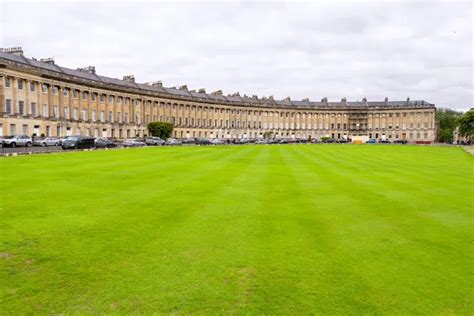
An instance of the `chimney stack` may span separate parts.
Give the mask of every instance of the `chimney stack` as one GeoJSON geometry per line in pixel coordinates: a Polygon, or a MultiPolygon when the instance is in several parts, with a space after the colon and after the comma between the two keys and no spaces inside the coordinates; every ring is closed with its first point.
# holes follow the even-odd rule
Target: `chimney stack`
{"type": "Polygon", "coordinates": [[[23,56],[23,52],[22,47],[11,47],[9,48],[5,48],[1,50],[6,53],[10,53],[19,56],[23,56]]]}
{"type": "Polygon", "coordinates": [[[131,82],[133,83],[135,82],[135,78],[134,75],[125,75],[127,76],[123,76],[123,81],[131,82]]]}
{"type": "Polygon", "coordinates": [[[77,68],[78,71],[86,72],[91,74],[95,74],[96,73],[95,66],[86,66],[88,67],[77,68]]]}
{"type": "Polygon", "coordinates": [[[206,91],[205,88],[200,88],[198,91],[198,93],[204,93],[205,95],[206,91]]]}
{"type": "Polygon", "coordinates": [[[179,87],[179,90],[183,90],[188,91],[187,85],[183,85],[179,87]]]}
{"type": "Polygon", "coordinates": [[[223,95],[223,94],[222,90],[218,90],[211,93],[213,95],[223,95]]]}
{"type": "Polygon", "coordinates": [[[304,102],[309,102],[309,97],[306,97],[301,100],[304,102]]]}
{"type": "Polygon", "coordinates": [[[54,65],[55,64],[54,59],[55,58],[49,57],[47,58],[42,58],[41,57],[40,62],[46,63],[52,65],[54,65]]]}

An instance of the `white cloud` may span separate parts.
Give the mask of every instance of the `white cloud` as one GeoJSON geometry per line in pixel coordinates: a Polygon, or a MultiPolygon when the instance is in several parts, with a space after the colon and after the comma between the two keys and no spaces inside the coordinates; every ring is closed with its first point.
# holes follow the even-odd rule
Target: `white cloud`
{"type": "Polygon", "coordinates": [[[387,96],[391,99],[424,99],[442,107],[466,109],[473,105],[472,6],[469,2],[359,2],[264,2],[260,3],[238,2],[124,2],[22,2],[4,1],[0,3],[1,15],[0,46],[23,46],[28,57],[41,57],[54,56],[58,64],[73,68],[94,64],[100,74],[115,77],[134,73],[138,81],[162,80],[168,87],[186,84],[191,88],[205,87],[209,91],[220,89],[227,93],[237,91],[248,94],[269,95],[282,98],[288,95],[295,99],[306,97],[319,101],[324,96],[337,100],[345,96],[350,100],[359,100],[366,96],[369,100],[382,99],[387,96]]]}

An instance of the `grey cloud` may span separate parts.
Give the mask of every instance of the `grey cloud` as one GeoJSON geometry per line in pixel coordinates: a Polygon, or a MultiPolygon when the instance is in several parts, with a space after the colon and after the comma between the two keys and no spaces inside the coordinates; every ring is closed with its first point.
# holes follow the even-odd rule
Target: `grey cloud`
{"type": "Polygon", "coordinates": [[[120,78],[126,74],[135,74],[138,81],[162,80],[168,87],[186,84],[191,88],[205,87],[209,91],[221,89],[226,93],[235,92],[299,99],[306,97],[317,100],[324,96],[336,99],[346,97],[351,100],[388,98],[395,99],[416,98],[459,109],[467,109],[473,105],[472,5],[468,2],[362,2],[286,3],[210,2],[191,3],[151,2],[74,2],[32,3],[3,1],[1,5],[0,46],[23,46],[28,56],[39,57],[54,56],[59,64],[72,68],[94,64],[100,74],[120,78]]]}

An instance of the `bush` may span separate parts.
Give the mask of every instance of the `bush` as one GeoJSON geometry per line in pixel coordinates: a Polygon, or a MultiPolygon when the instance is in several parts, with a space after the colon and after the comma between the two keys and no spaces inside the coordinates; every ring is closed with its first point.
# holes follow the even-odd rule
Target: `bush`
{"type": "Polygon", "coordinates": [[[161,122],[157,121],[159,122],[152,122],[147,125],[148,130],[151,136],[159,137],[163,139],[165,139],[169,138],[172,134],[173,128],[174,128],[173,124],[166,122],[161,122]]]}

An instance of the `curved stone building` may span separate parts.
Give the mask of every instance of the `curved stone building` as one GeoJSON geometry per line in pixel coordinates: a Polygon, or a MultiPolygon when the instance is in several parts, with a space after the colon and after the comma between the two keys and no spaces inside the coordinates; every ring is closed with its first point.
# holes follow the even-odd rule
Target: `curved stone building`
{"type": "Polygon", "coordinates": [[[21,47],[0,50],[0,135],[15,134],[56,136],[77,135],[105,136],[115,138],[126,138],[147,135],[147,123],[155,121],[168,121],[175,125],[174,136],[178,138],[196,137],[207,138],[258,138],[264,135],[280,138],[317,138],[324,137],[360,139],[372,138],[403,139],[420,142],[432,142],[435,137],[435,106],[423,100],[390,101],[386,98],[382,101],[369,101],[365,99],[355,102],[348,101],[344,98],[337,102],[328,101],[326,97],[319,101],[283,99],[276,101],[273,97],[263,98],[238,94],[224,95],[220,90],[208,94],[204,89],[190,90],[185,86],[166,88],[159,81],[145,84],[135,82],[134,76],[124,76],[122,80],[100,76],[93,66],[75,69],[57,66],[52,58],[43,59],[25,58],[21,47]]]}

